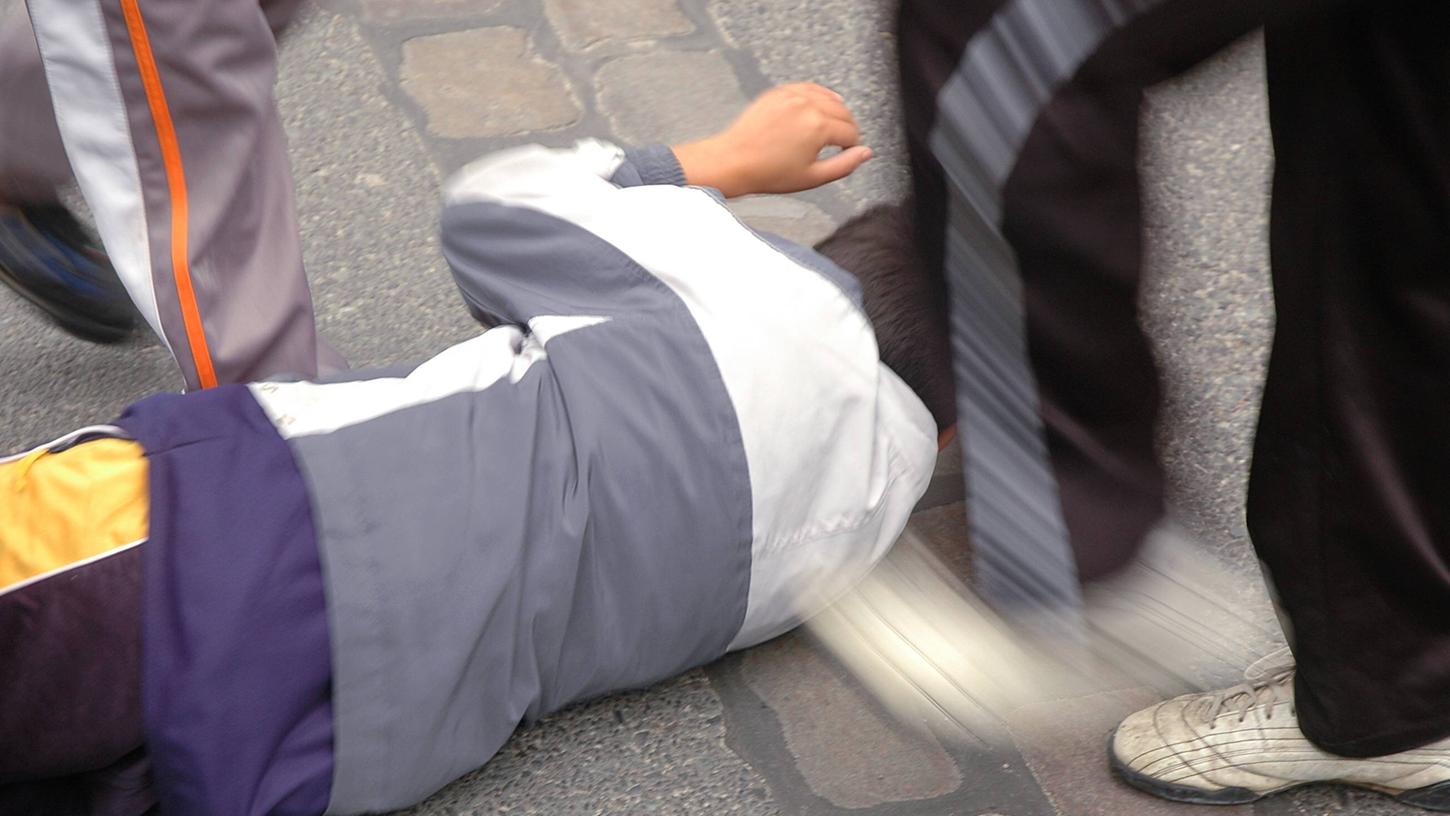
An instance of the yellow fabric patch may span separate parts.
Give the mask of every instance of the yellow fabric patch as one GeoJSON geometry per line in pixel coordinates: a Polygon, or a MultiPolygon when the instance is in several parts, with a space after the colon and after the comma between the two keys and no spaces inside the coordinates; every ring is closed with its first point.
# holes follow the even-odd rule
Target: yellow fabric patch
{"type": "Polygon", "coordinates": [[[0,590],[18,583],[97,556],[147,537],[149,515],[147,462],[140,444],[127,440],[104,438],[85,442],[57,454],[41,448],[18,460],[0,465],[0,590]]]}

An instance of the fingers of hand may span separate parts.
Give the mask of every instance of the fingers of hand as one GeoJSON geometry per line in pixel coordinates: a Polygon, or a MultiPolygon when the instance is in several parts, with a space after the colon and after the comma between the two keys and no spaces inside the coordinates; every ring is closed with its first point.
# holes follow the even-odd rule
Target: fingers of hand
{"type": "Polygon", "coordinates": [[[808,170],[808,175],[814,187],[838,180],[851,174],[873,155],[870,148],[862,145],[857,145],[815,162],[808,170]]]}
{"type": "Polygon", "coordinates": [[[789,91],[806,95],[825,101],[843,102],[844,98],[838,93],[816,83],[810,82],[799,82],[780,87],[789,91]]]}
{"type": "Polygon", "coordinates": [[[860,141],[859,130],[853,121],[844,121],[837,119],[826,118],[822,120],[819,126],[819,130],[824,146],[831,145],[845,148],[857,145],[860,141]]]}
{"type": "Polygon", "coordinates": [[[854,118],[840,95],[821,86],[807,83],[782,86],[771,92],[779,103],[802,112],[811,112],[854,124],[854,118]]]}
{"type": "Polygon", "coordinates": [[[828,139],[827,143],[842,146],[850,146],[858,143],[859,135],[856,120],[838,94],[818,86],[810,86],[812,90],[801,93],[800,97],[804,102],[804,114],[813,118],[818,117],[824,120],[819,126],[828,139]]]}

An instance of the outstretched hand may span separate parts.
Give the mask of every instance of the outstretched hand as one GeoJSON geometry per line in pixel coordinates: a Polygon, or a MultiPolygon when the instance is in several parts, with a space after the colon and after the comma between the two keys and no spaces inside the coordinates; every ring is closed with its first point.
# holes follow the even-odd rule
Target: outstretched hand
{"type": "Polygon", "coordinates": [[[760,193],[788,193],[811,189],[847,176],[872,156],[870,148],[859,144],[860,136],[856,122],[839,94],[815,83],[798,83],[776,87],[762,94],[724,131],[700,141],[673,147],[689,184],[714,187],[728,197],[760,193]],[[821,158],[822,150],[839,146],[840,151],[821,158]]]}

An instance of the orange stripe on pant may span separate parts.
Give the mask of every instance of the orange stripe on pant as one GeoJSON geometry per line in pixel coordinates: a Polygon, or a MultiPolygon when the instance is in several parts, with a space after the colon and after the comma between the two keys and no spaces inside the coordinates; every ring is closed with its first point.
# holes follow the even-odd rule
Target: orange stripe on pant
{"type": "Polygon", "coordinates": [[[188,204],[184,169],[177,138],[138,0],[121,0],[121,6],[133,52],[135,56],[156,131],[168,183],[171,208],[171,252],[174,278],[184,325],[198,379],[203,388],[215,387],[217,381],[190,275],[188,236],[188,204]]]}

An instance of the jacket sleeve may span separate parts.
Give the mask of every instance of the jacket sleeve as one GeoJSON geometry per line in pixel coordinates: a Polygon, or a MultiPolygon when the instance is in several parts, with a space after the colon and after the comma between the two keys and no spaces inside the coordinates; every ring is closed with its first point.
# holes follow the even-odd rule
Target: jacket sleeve
{"type": "Polygon", "coordinates": [[[468,308],[485,323],[522,323],[539,314],[613,314],[631,308],[630,289],[651,285],[651,277],[589,228],[600,220],[630,219],[634,203],[626,188],[653,185],[684,185],[684,173],[669,147],[655,146],[627,150],[602,141],[584,140],[567,150],[531,145],[492,154],[464,168],[446,184],[441,240],[444,253],[468,308]]]}

